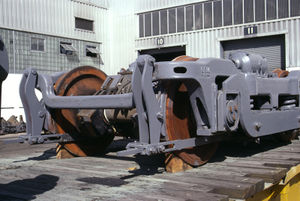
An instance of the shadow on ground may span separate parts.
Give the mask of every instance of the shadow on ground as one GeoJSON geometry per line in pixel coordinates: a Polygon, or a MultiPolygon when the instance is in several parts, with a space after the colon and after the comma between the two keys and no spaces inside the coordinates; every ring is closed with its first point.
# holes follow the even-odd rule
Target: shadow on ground
{"type": "Polygon", "coordinates": [[[55,148],[51,148],[45,151],[39,156],[34,157],[30,157],[26,159],[22,160],[14,161],[14,163],[29,161],[40,161],[47,160],[56,155],[56,153],[55,148]]]}
{"type": "MultiPolygon", "coordinates": [[[[164,154],[160,154],[149,156],[141,155],[137,155],[133,157],[125,157],[127,156],[120,157],[112,155],[105,155],[98,155],[101,157],[113,160],[118,160],[133,161],[137,163],[136,167],[134,167],[127,172],[130,174],[116,177],[91,177],[77,178],[76,180],[90,184],[94,184],[103,185],[111,187],[118,187],[129,183],[128,179],[144,175],[150,175],[161,174],[164,170],[164,161],[165,157],[164,154]]],[[[118,140],[114,140],[111,145],[107,148],[106,153],[111,152],[115,152],[127,149],[126,148],[126,145],[133,140],[125,139],[120,139],[118,140]]]]}
{"type": "Polygon", "coordinates": [[[56,186],[59,179],[59,177],[51,175],[45,174],[43,174],[31,179],[26,179],[18,180],[5,184],[0,184],[0,200],[4,200],[8,201],[13,200],[31,200],[36,199],[36,195],[39,195],[44,193],[52,189],[56,186]]]}
{"type": "Polygon", "coordinates": [[[260,142],[259,143],[252,141],[225,141],[220,143],[217,151],[209,162],[209,163],[225,161],[226,157],[235,157],[240,158],[252,156],[256,154],[275,149],[288,144],[290,144],[286,142],[282,142],[272,136],[268,136],[268,137],[261,138],[260,142]]]}

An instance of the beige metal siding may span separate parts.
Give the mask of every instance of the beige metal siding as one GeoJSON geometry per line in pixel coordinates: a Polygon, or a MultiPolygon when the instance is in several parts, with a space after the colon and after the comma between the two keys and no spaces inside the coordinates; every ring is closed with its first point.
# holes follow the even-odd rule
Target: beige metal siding
{"type": "Polygon", "coordinates": [[[135,12],[137,13],[144,12],[152,10],[160,9],[164,8],[173,7],[181,5],[189,4],[199,2],[208,1],[206,0],[136,0],[136,5],[135,12]]]}
{"type": "Polygon", "coordinates": [[[241,25],[218,28],[181,33],[173,34],[169,34],[161,36],[141,38],[137,39],[135,43],[137,50],[144,49],[149,49],[172,46],[186,45],[186,51],[188,55],[201,58],[208,57],[221,57],[221,51],[220,42],[223,41],[229,40],[246,38],[244,35],[244,27],[251,25],[257,25],[258,33],[256,36],[247,36],[249,37],[264,36],[268,36],[280,34],[285,34],[286,66],[288,68],[296,67],[300,67],[300,21],[300,17],[287,19],[270,21],[259,23],[254,23],[245,25],[241,25]],[[165,42],[163,46],[157,46],[156,41],[158,37],[163,37],[165,42]]]}
{"type": "Polygon", "coordinates": [[[10,29],[25,31],[43,34],[65,37],[101,42],[103,37],[103,21],[106,19],[102,17],[108,10],[103,6],[107,6],[107,0],[99,0],[98,3],[92,1],[74,0],[1,0],[0,7],[0,27],[10,29]],[[94,32],[83,31],[75,29],[74,17],[76,16],[89,19],[94,21],[94,32]]]}
{"type": "Polygon", "coordinates": [[[109,12],[107,16],[104,38],[103,47],[104,69],[107,74],[114,74],[118,72],[122,68],[127,68],[129,64],[136,60],[137,55],[137,51],[135,49],[135,40],[138,36],[138,16],[134,14],[134,9],[136,0],[125,0],[127,1],[119,0],[109,0],[109,12]]]}

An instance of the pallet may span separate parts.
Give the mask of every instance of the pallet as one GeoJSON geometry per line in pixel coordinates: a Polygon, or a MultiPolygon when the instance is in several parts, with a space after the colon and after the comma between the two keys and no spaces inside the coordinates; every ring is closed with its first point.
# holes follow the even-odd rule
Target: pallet
{"type": "MultiPolygon", "coordinates": [[[[103,156],[95,157],[75,158],[59,160],[55,158],[55,145],[42,145],[30,146],[25,144],[21,145],[0,145],[0,200],[28,200],[32,199],[43,200],[203,200],[207,201],[214,200],[244,200],[249,198],[268,187],[281,181],[291,167],[300,164],[300,143],[297,139],[290,144],[254,145],[246,148],[236,143],[222,145],[215,157],[207,165],[185,171],[171,174],[166,172],[164,168],[164,159],[163,155],[155,156],[139,156],[117,157],[115,152],[110,152],[103,156]]],[[[117,142],[110,147],[110,151],[115,151],[121,148],[117,142]]]]}

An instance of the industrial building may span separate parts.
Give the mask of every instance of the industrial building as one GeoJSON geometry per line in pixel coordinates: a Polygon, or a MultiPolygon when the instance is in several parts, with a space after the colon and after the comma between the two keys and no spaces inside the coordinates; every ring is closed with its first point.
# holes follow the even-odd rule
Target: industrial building
{"type": "MultiPolygon", "coordinates": [[[[120,68],[126,67],[140,54],[150,54],[155,57],[157,61],[171,60],[177,56],[185,54],[191,56],[200,58],[211,57],[226,58],[231,51],[242,50],[258,53],[268,58],[270,70],[277,68],[291,70],[300,67],[300,4],[298,0],[181,0],[125,0],[25,0],[1,0],[0,32],[9,53],[10,73],[19,74],[27,68],[34,68],[41,72],[50,73],[68,70],[78,66],[89,65],[102,69],[105,73],[110,74],[116,73],[120,68]]],[[[12,88],[12,82],[17,90],[17,84],[14,77],[4,82],[4,94],[12,88]]],[[[6,102],[12,105],[11,101],[5,101],[5,95],[3,107],[11,108],[15,106],[5,105],[6,102]]]]}
{"type": "Polygon", "coordinates": [[[98,4],[86,3],[78,1],[58,1],[60,0],[50,1],[45,0],[37,1],[13,1],[3,0],[1,3],[0,33],[7,48],[9,55],[10,73],[23,73],[24,69],[29,68],[34,68],[40,71],[49,73],[53,72],[62,71],[81,65],[88,65],[101,66],[102,62],[99,56],[102,50],[101,43],[104,36],[100,30],[104,30],[105,24],[98,23],[98,19],[103,18],[107,9],[98,4]]]}
{"type": "Polygon", "coordinates": [[[139,37],[136,41],[136,47],[140,53],[152,53],[156,55],[159,60],[170,59],[174,56],[184,54],[200,58],[209,57],[213,57],[226,58],[231,51],[240,50],[259,53],[268,59],[270,68],[275,68],[290,69],[300,66],[299,47],[300,23],[299,19],[300,13],[300,3],[296,0],[230,0],[200,1],[179,1],[160,1],[150,1],[144,1],[137,12],[139,19],[139,37]]]}
{"type": "Polygon", "coordinates": [[[21,1],[1,0],[0,5],[0,34],[3,40],[9,56],[9,74],[8,79],[3,83],[2,116],[6,119],[13,115],[18,115],[23,113],[22,105],[19,96],[19,84],[21,76],[25,69],[30,68],[35,68],[38,72],[49,73],[53,73],[61,71],[66,71],[79,66],[86,65],[103,68],[103,64],[104,51],[103,42],[107,36],[105,29],[107,25],[106,21],[108,8],[106,1],[88,1],[66,0],[37,0],[21,1]]]}
{"type": "Polygon", "coordinates": [[[300,62],[298,58],[299,50],[299,38],[300,28],[299,24],[300,4],[297,0],[222,0],[206,1],[186,0],[182,1],[138,0],[123,1],[119,0],[42,0],[16,1],[2,0],[0,9],[2,14],[0,21],[0,32],[9,53],[11,73],[22,73],[24,69],[31,67],[43,72],[54,72],[66,70],[82,65],[90,65],[102,68],[108,74],[117,72],[120,67],[125,67],[139,54],[149,53],[155,56],[157,60],[170,60],[175,56],[185,54],[196,57],[227,57],[230,51],[239,50],[254,51],[263,55],[269,60],[272,68],[279,67],[288,69],[300,66],[300,62]]]}

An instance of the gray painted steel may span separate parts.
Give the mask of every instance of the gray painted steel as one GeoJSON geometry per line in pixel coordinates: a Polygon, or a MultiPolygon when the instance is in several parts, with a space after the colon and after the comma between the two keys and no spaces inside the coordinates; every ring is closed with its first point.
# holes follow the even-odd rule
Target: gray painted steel
{"type": "MultiPolygon", "coordinates": [[[[139,140],[128,144],[125,151],[119,152],[119,155],[134,154],[152,154],[162,152],[167,152],[205,144],[221,140],[240,129],[247,135],[255,138],[276,133],[291,131],[299,128],[300,111],[299,102],[300,89],[299,85],[300,71],[292,71],[287,78],[279,78],[275,75],[267,71],[266,59],[259,55],[238,52],[232,54],[229,59],[204,58],[196,61],[164,62],[155,62],[154,58],[148,55],[142,55],[127,69],[133,73],[131,83],[132,91],[123,94],[87,96],[72,96],[64,97],[55,95],[53,87],[57,75],[53,76],[38,74],[33,70],[29,70],[24,74],[20,88],[20,94],[25,109],[27,122],[27,136],[22,136],[17,142],[41,143],[49,141],[55,137],[55,141],[73,141],[72,134],[58,135],[60,134],[41,135],[49,108],[106,108],[129,109],[136,108],[139,128],[139,140]],[[182,81],[187,89],[192,110],[197,128],[195,137],[188,139],[160,142],[160,136],[165,134],[166,123],[165,100],[167,95],[164,88],[166,82],[182,81]],[[35,88],[41,90],[44,99],[39,101],[34,92],[35,88]],[[171,149],[168,145],[173,145],[171,149]]],[[[119,85],[120,76],[109,76],[104,83],[103,90],[119,85]]]]}
{"type": "Polygon", "coordinates": [[[0,37],[0,82],[4,81],[6,78],[9,72],[9,64],[7,51],[4,43],[1,36],[0,37]]]}
{"type": "Polygon", "coordinates": [[[237,51],[243,51],[247,52],[261,55],[268,59],[269,72],[277,68],[285,69],[285,39],[284,35],[274,35],[276,36],[260,37],[245,39],[226,41],[222,41],[223,53],[223,58],[228,58],[230,53],[237,51]]]}

